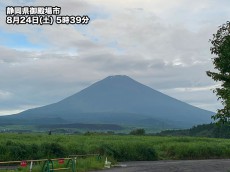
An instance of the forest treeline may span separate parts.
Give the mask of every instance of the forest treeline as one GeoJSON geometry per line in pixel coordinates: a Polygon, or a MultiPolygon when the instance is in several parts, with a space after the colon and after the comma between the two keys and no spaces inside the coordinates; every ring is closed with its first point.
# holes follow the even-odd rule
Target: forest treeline
{"type": "Polygon", "coordinates": [[[177,130],[166,130],[159,133],[156,135],[163,136],[190,136],[205,137],[222,138],[230,138],[230,125],[228,124],[221,124],[212,123],[208,124],[204,124],[195,126],[189,129],[177,130]]]}

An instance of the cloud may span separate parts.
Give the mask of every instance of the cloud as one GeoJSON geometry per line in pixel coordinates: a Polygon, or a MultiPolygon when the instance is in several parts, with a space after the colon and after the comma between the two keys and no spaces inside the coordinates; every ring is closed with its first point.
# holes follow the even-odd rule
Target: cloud
{"type": "Polygon", "coordinates": [[[2,100],[9,99],[12,95],[13,94],[7,91],[0,90],[0,100],[2,100]]]}
{"type": "Polygon", "coordinates": [[[220,102],[215,101],[213,100],[217,100],[217,97],[212,92],[214,89],[220,86],[221,85],[218,84],[214,85],[203,86],[195,87],[197,86],[191,87],[183,87],[177,88],[165,89],[159,90],[164,93],[180,100],[183,100],[188,103],[201,108],[206,109],[210,111],[216,112],[217,110],[218,109],[223,107],[220,102]]]}
{"type": "MultiPolygon", "coordinates": [[[[207,109],[214,109],[218,107],[215,95],[207,89],[215,84],[211,79],[207,77],[205,72],[213,68],[209,49],[210,45],[208,41],[216,30],[218,25],[224,23],[230,14],[228,7],[229,1],[196,1],[181,0],[169,1],[156,0],[154,1],[148,0],[144,2],[138,0],[118,1],[94,0],[88,1],[76,0],[64,1],[9,1],[1,1],[1,7],[5,5],[49,5],[62,7],[62,14],[71,15],[89,15],[91,19],[88,25],[64,25],[40,26],[22,25],[18,26],[5,24],[5,11],[1,11],[0,29],[6,33],[24,35],[29,43],[39,49],[34,49],[25,45],[18,48],[0,44],[0,90],[4,90],[4,94],[11,93],[0,109],[6,109],[11,107],[15,110],[20,110],[24,107],[33,107],[52,103],[70,95],[109,75],[120,74],[128,75],[149,86],[182,100],[207,109]]],[[[18,45],[20,41],[13,37],[8,37],[8,41],[15,41],[18,45]]]]}

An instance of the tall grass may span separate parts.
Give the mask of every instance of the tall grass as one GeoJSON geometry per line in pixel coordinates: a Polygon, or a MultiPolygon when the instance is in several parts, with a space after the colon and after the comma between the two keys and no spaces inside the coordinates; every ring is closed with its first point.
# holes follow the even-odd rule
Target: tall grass
{"type": "Polygon", "coordinates": [[[146,136],[128,136],[106,135],[92,135],[88,136],[78,135],[56,135],[34,134],[12,134],[0,133],[0,161],[31,159],[52,158],[67,157],[71,154],[79,154],[98,153],[104,156],[107,156],[117,161],[133,161],[169,159],[196,159],[219,158],[230,158],[230,140],[226,139],[201,138],[189,137],[168,137],[146,136]]]}

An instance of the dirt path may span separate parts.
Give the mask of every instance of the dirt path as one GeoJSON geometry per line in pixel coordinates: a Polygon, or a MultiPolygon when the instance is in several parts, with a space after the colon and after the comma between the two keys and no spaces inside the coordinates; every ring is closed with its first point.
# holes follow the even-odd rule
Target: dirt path
{"type": "Polygon", "coordinates": [[[100,172],[230,172],[230,159],[216,159],[214,160],[187,160],[167,161],[152,161],[146,162],[148,161],[142,162],[128,162],[120,163],[120,165],[123,165],[127,167],[116,167],[109,169],[103,170],[100,172]]]}

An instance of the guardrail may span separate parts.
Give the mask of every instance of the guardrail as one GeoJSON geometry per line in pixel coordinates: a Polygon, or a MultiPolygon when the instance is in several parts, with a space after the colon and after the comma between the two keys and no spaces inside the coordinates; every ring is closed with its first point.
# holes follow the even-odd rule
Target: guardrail
{"type": "Polygon", "coordinates": [[[34,164],[37,163],[41,164],[42,163],[43,163],[42,168],[42,172],[51,172],[63,170],[71,170],[72,172],[76,172],[76,168],[77,160],[79,157],[86,157],[93,156],[97,156],[98,159],[102,159],[101,158],[100,154],[87,154],[83,155],[69,155],[69,157],[67,158],[60,158],[48,159],[30,160],[14,161],[10,161],[0,162],[0,170],[15,169],[17,169],[20,165],[23,169],[23,167],[27,167],[29,164],[29,171],[32,172],[34,164]],[[56,167],[55,169],[55,164],[57,164],[57,163],[61,165],[61,167],[56,167]],[[67,160],[67,164],[66,162],[67,160]]]}
{"type": "Polygon", "coordinates": [[[45,161],[42,168],[42,172],[50,172],[63,170],[67,170],[71,169],[72,172],[76,172],[76,163],[75,163],[76,161],[72,158],[59,158],[57,159],[50,159],[45,161]],[[64,164],[65,159],[66,160],[68,160],[68,161],[65,167],[54,168],[54,161],[58,161],[59,164],[64,164]]]}

